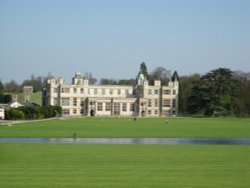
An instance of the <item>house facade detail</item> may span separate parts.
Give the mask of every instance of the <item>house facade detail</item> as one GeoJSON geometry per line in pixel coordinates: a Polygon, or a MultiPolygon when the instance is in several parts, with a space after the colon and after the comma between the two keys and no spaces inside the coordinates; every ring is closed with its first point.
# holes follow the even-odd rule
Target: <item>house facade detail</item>
{"type": "Polygon", "coordinates": [[[72,80],[72,84],[67,84],[63,78],[56,79],[54,76],[50,76],[47,80],[47,84],[43,92],[43,106],[54,105],[58,105],[62,107],[62,115],[65,116],[71,115],[80,116],[144,116],[153,117],[178,115],[178,97],[179,87],[178,80],[170,81],[167,86],[162,86],[159,80],[154,80],[154,85],[150,85],[141,72],[137,81],[137,85],[133,86],[117,85],[95,85],[89,84],[88,80],[82,77],[80,73],[76,73],[72,80]]]}
{"type": "Polygon", "coordinates": [[[0,104],[0,120],[6,119],[5,118],[5,111],[4,106],[3,108],[0,104]]]}

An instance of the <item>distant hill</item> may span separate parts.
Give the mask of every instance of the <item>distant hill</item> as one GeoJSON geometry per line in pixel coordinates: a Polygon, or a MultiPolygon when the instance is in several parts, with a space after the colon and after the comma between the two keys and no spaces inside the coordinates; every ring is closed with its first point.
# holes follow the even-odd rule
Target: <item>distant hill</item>
{"type": "Polygon", "coordinates": [[[39,92],[33,93],[31,97],[31,102],[38,103],[36,104],[42,105],[42,92],[41,91],[39,92]]]}
{"type": "MultiPolygon", "coordinates": [[[[32,93],[31,97],[31,101],[29,102],[33,102],[39,104],[37,105],[42,105],[42,92],[35,92],[37,93],[32,93]]],[[[24,97],[23,93],[16,93],[12,95],[17,95],[18,97],[18,101],[19,103],[23,103],[24,101],[24,97]]]]}

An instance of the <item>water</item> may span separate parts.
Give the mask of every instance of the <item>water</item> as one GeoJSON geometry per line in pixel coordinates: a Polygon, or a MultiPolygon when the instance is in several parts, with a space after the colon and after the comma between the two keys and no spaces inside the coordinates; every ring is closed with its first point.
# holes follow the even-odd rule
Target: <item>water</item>
{"type": "Polygon", "coordinates": [[[72,143],[93,144],[168,144],[172,145],[185,144],[199,144],[206,145],[204,144],[223,145],[250,145],[250,138],[0,138],[0,143],[72,143]]]}

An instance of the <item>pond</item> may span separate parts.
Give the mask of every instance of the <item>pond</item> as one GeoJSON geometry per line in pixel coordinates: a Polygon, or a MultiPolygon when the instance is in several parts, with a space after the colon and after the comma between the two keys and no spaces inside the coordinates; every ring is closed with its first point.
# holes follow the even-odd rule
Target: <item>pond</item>
{"type": "Polygon", "coordinates": [[[72,143],[93,144],[170,144],[174,145],[183,144],[203,144],[224,145],[250,145],[250,138],[0,138],[0,143],[72,143]]]}

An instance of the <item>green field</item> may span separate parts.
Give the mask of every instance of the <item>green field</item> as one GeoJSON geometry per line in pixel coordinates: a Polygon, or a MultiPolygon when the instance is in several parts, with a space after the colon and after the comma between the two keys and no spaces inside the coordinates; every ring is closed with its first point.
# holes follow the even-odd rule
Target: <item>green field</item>
{"type": "Polygon", "coordinates": [[[54,187],[99,187],[103,188],[120,187],[132,187],[136,188],[143,187],[181,187],[185,188],[190,187],[227,187],[249,187],[250,183],[250,146],[224,146],[220,145],[216,146],[209,145],[205,146],[197,145],[138,145],[95,145],[73,144],[0,144],[0,187],[8,188],[9,187],[54,187]]]}
{"type": "Polygon", "coordinates": [[[13,187],[23,188],[34,187],[51,187],[55,188],[70,187],[83,187],[118,188],[116,187],[133,188],[172,187],[195,188],[206,187],[245,188],[250,186],[250,147],[229,145],[225,146],[219,145],[208,145],[204,146],[198,145],[98,145],[72,144],[6,144],[0,144],[0,187],[6,188],[13,187]]]}
{"type": "MultiPolygon", "coordinates": [[[[33,102],[37,104],[42,105],[42,92],[40,91],[38,92],[32,93],[31,96],[30,102],[33,102]]],[[[18,102],[20,103],[24,103],[24,94],[20,92],[21,93],[8,93],[10,94],[17,95],[18,97],[18,102]]]]}
{"type": "Polygon", "coordinates": [[[35,92],[37,93],[32,93],[31,97],[30,101],[31,99],[31,102],[33,102],[39,105],[42,105],[42,92],[35,92]]]}
{"type": "MultiPolygon", "coordinates": [[[[18,143],[0,143],[0,187],[9,188],[16,187],[20,188],[47,187],[59,188],[63,187],[106,188],[159,188],[163,187],[184,188],[212,188],[216,187],[223,188],[245,188],[250,186],[250,146],[236,145],[157,145],[93,144],[78,144],[18,143]]],[[[129,118],[81,118],[77,119],[53,120],[26,123],[0,126],[0,137],[16,138],[21,137],[25,138],[32,137],[54,138],[71,137],[75,131],[78,137],[184,137],[250,137],[250,119],[216,118],[201,119],[189,118],[174,118],[170,119],[158,118],[153,119],[145,118],[134,121],[129,118]]]]}
{"type": "Polygon", "coordinates": [[[4,125],[0,126],[0,137],[15,138],[23,137],[24,138],[38,137],[43,138],[71,138],[76,131],[77,137],[132,137],[141,138],[146,137],[150,138],[155,137],[155,138],[174,137],[206,137],[241,138],[250,138],[250,119],[224,118],[209,118],[205,119],[193,118],[171,118],[173,119],[158,118],[152,119],[148,118],[144,118],[134,121],[130,118],[81,118],[77,119],[55,120],[18,124],[12,126],[4,125]]]}

